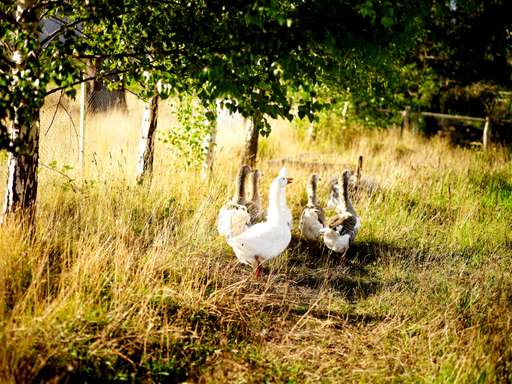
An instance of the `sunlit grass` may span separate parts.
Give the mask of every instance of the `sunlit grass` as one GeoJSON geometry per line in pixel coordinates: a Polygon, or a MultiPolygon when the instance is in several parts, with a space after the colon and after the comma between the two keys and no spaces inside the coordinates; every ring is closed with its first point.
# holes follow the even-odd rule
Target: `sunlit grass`
{"type": "MultiPolygon", "coordinates": [[[[220,118],[216,165],[211,181],[201,183],[198,169],[186,167],[186,161],[158,140],[152,186],[137,187],[134,178],[142,104],[129,99],[130,115],[112,113],[87,120],[84,180],[79,169],[77,139],[67,114],[59,111],[47,135],[43,135],[41,162],[59,170],[41,168],[36,237],[30,242],[15,221],[0,228],[0,380],[5,382],[111,380],[121,381],[306,382],[500,382],[511,381],[512,349],[512,168],[509,151],[497,147],[488,152],[451,147],[441,139],[428,140],[395,131],[366,130],[322,120],[317,143],[307,143],[303,126],[297,129],[283,121],[274,122],[272,136],[261,140],[259,165],[264,175],[262,182],[264,202],[270,182],[279,169],[278,158],[296,161],[288,168],[295,181],[287,191],[296,224],[305,201],[305,180],[313,170],[322,176],[320,195],[325,202],[329,180],[346,166],[355,167],[358,154],[364,155],[364,174],[376,180],[382,188],[372,196],[360,195],[355,204],[364,224],[345,265],[320,246],[300,242],[296,228],[290,248],[266,267],[265,280],[253,281],[249,268],[239,265],[227,244],[216,234],[215,220],[219,208],[231,195],[244,135],[242,119],[220,118]]],[[[170,105],[160,107],[159,128],[173,125],[170,105]]],[[[44,109],[40,124],[45,131],[54,113],[52,101],[44,109]]],[[[77,105],[67,105],[77,126],[77,105]]]]}

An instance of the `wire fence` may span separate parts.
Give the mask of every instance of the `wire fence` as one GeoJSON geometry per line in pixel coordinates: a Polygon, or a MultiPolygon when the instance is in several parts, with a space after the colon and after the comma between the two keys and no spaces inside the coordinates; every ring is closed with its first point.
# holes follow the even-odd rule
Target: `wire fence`
{"type": "MultiPolygon", "coordinates": [[[[95,136],[100,129],[94,126],[94,132],[88,134],[87,128],[101,120],[106,126],[104,131],[108,134],[114,124],[117,132],[120,125],[126,125],[128,110],[124,93],[113,93],[114,97],[108,96],[108,91],[104,90],[92,92],[85,92],[85,87],[80,87],[74,99],[65,95],[62,90],[46,97],[44,105],[40,112],[39,118],[41,139],[40,152],[40,163],[43,168],[51,169],[63,174],[79,177],[84,168],[84,144],[86,140],[96,142],[100,140],[95,136]],[[81,105],[82,99],[84,108],[81,112],[81,105]]],[[[125,135],[131,135],[133,140],[138,133],[131,127],[126,126],[125,135]]],[[[142,102],[137,99],[132,112],[142,107],[142,102]]],[[[88,153],[89,157],[98,155],[95,153],[88,153]]],[[[112,150],[107,152],[112,159],[112,150]]],[[[106,141],[114,141],[106,137],[106,141]]]]}

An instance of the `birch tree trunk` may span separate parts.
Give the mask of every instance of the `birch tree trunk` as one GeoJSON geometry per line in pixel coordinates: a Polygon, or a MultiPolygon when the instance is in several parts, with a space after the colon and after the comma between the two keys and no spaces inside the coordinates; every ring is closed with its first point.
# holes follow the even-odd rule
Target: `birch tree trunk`
{"type": "Polygon", "coordinates": [[[489,146],[491,141],[491,121],[489,116],[488,115],[485,119],[485,121],[483,133],[483,147],[484,149],[488,149],[489,146]]]}
{"type": "Polygon", "coordinates": [[[308,130],[308,138],[310,142],[314,142],[316,140],[317,132],[317,126],[315,123],[315,121],[311,121],[308,130]]]}
{"type": "Polygon", "coordinates": [[[39,153],[39,113],[45,97],[39,92],[38,87],[41,70],[38,54],[40,48],[39,37],[39,22],[36,11],[34,10],[35,0],[17,0],[16,18],[22,31],[26,33],[25,47],[32,48],[27,52],[16,50],[13,54],[13,60],[16,64],[12,71],[16,75],[23,71],[29,73],[30,79],[26,76],[14,76],[11,89],[26,88],[25,92],[12,92],[19,95],[14,101],[14,117],[12,122],[10,135],[12,148],[8,156],[8,173],[6,189],[1,221],[18,212],[23,214],[23,218],[30,228],[34,227],[35,207],[37,194],[38,178],[37,173],[39,153]]]}
{"type": "Polygon", "coordinates": [[[242,165],[246,164],[252,167],[255,167],[256,163],[258,147],[259,130],[259,126],[260,122],[257,118],[253,117],[250,121],[248,125],[247,131],[247,135],[245,141],[244,150],[242,158],[242,165]]]}
{"type": "Polygon", "coordinates": [[[216,142],[217,128],[217,107],[215,103],[214,103],[208,107],[206,115],[207,115],[208,133],[206,138],[205,149],[205,155],[202,166],[201,175],[202,180],[205,180],[212,174],[213,170],[214,159],[216,142]]]}
{"type": "Polygon", "coordinates": [[[159,96],[155,95],[145,104],[141,128],[141,139],[139,145],[139,156],[137,166],[137,183],[140,184],[147,180],[151,180],[153,170],[154,148],[154,138],[157,125],[157,121],[159,96]]]}

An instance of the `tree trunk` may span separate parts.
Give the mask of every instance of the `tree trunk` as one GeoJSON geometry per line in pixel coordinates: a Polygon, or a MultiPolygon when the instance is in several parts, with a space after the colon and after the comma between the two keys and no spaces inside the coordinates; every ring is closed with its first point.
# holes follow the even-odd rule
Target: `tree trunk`
{"type": "Polygon", "coordinates": [[[17,74],[28,69],[30,78],[23,76],[15,76],[12,86],[14,95],[21,95],[15,99],[14,115],[10,133],[12,150],[8,156],[8,175],[2,217],[2,221],[14,213],[21,213],[29,228],[33,228],[35,213],[35,206],[37,194],[38,178],[37,173],[39,153],[39,112],[44,101],[44,97],[38,88],[38,80],[41,74],[41,69],[38,54],[40,48],[39,37],[39,22],[37,14],[33,8],[36,0],[17,0],[16,18],[21,28],[27,35],[27,45],[35,48],[27,54],[23,54],[23,50],[16,50],[13,55],[16,65],[13,71],[17,74]],[[14,89],[23,88],[28,86],[34,88],[20,92],[14,92],[14,89]]]}
{"type": "Polygon", "coordinates": [[[84,178],[85,148],[85,119],[86,111],[85,107],[86,89],[86,84],[81,82],[80,105],[80,113],[79,136],[79,160],[81,173],[84,178]]]}
{"type": "Polygon", "coordinates": [[[403,131],[408,131],[410,128],[410,117],[411,107],[409,106],[408,105],[402,113],[403,120],[402,118],[401,132],[400,133],[402,137],[403,131]]]}
{"type": "Polygon", "coordinates": [[[483,133],[483,148],[487,150],[490,145],[491,141],[491,120],[489,116],[486,116],[485,121],[483,133]]]}
{"type": "Polygon", "coordinates": [[[308,130],[308,138],[310,142],[315,142],[317,134],[317,127],[315,123],[315,121],[311,121],[308,130]]]}
{"type": "Polygon", "coordinates": [[[157,123],[159,96],[155,95],[145,104],[141,128],[141,139],[139,145],[139,157],[137,165],[137,183],[141,184],[146,180],[151,180],[153,170],[154,148],[154,134],[156,130],[157,123]]]}
{"type": "Polygon", "coordinates": [[[208,134],[206,138],[204,158],[202,166],[201,175],[202,180],[206,180],[213,172],[214,157],[214,153],[216,144],[217,126],[217,113],[216,104],[212,103],[207,109],[206,116],[208,123],[208,134]]]}
{"type": "Polygon", "coordinates": [[[247,135],[245,141],[244,150],[242,158],[242,165],[246,164],[252,167],[255,167],[256,163],[258,147],[259,130],[259,126],[260,122],[258,118],[253,117],[250,122],[247,131],[247,135]]]}
{"type": "MultiPolygon", "coordinates": [[[[124,84],[120,89],[111,91],[107,89],[102,80],[99,80],[93,80],[89,81],[87,95],[87,111],[91,113],[96,113],[108,111],[114,109],[118,109],[122,111],[127,111],[127,107],[124,84]]],[[[87,61],[87,73],[88,77],[96,76],[101,65],[101,59],[93,60],[87,61]]],[[[115,76],[112,80],[116,80],[115,76]]]]}

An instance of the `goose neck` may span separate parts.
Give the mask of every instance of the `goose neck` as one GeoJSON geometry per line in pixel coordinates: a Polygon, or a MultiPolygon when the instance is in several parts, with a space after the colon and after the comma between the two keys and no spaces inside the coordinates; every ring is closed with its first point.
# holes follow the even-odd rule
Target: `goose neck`
{"type": "Polygon", "coordinates": [[[269,195],[268,217],[268,221],[273,221],[278,220],[281,218],[283,210],[286,206],[286,199],[285,194],[282,188],[277,184],[273,183],[270,190],[269,195]]]}
{"type": "Polygon", "coordinates": [[[348,174],[344,173],[343,178],[343,190],[341,202],[342,209],[356,215],[356,213],[354,209],[349,195],[348,189],[350,174],[348,174]]]}
{"type": "Polygon", "coordinates": [[[245,204],[245,179],[247,174],[247,170],[244,166],[240,171],[237,176],[236,182],[236,186],[234,200],[239,204],[245,204]]]}
{"type": "Polygon", "coordinates": [[[311,205],[316,206],[317,204],[317,185],[316,180],[312,178],[309,182],[307,186],[308,201],[308,205],[311,205]]]}
{"type": "Polygon", "coordinates": [[[256,173],[253,177],[252,193],[252,198],[251,200],[256,203],[258,203],[260,202],[259,183],[259,177],[256,173]]]}

